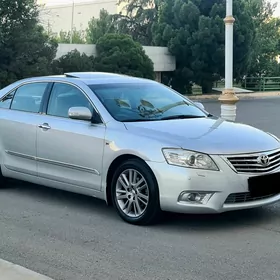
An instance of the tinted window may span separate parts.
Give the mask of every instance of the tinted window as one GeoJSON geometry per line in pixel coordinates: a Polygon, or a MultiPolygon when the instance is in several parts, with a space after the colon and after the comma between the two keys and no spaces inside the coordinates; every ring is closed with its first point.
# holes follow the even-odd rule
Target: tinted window
{"type": "Polygon", "coordinates": [[[71,107],[86,107],[90,109],[92,113],[93,112],[93,108],[89,101],[83,93],[77,88],[71,85],[67,84],[60,83],[56,83],[53,88],[50,98],[48,106],[47,113],[49,115],[68,118],[68,112],[71,107]]]}
{"type": "Polygon", "coordinates": [[[121,121],[161,120],[162,119],[179,116],[192,117],[206,117],[207,115],[201,110],[189,102],[179,94],[164,85],[156,83],[150,83],[136,84],[120,84],[98,85],[90,85],[90,87],[104,105],[109,112],[116,120],[121,121]]]}
{"type": "Polygon", "coordinates": [[[15,91],[14,91],[12,92],[11,92],[3,98],[2,99],[0,102],[0,108],[6,108],[6,109],[10,108],[11,103],[14,95],[15,93],[15,91]]]}
{"type": "Polygon", "coordinates": [[[35,113],[39,112],[44,93],[47,87],[48,83],[33,83],[31,84],[27,84],[22,86],[17,89],[14,98],[12,102],[11,109],[29,112],[35,113]]]}

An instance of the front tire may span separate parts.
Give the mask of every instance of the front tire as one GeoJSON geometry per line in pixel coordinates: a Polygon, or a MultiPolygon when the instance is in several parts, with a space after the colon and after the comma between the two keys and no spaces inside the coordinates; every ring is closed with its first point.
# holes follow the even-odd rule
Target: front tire
{"type": "Polygon", "coordinates": [[[154,175],[150,169],[141,160],[135,159],[130,159],[120,165],[116,170],[112,179],[111,192],[113,204],[119,215],[123,220],[131,224],[138,225],[143,225],[154,224],[159,220],[161,213],[159,199],[159,189],[154,175]]]}
{"type": "Polygon", "coordinates": [[[2,175],[1,166],[0,167],[0,189],[5,187],[6,185],[6,178],[2,175]]]}

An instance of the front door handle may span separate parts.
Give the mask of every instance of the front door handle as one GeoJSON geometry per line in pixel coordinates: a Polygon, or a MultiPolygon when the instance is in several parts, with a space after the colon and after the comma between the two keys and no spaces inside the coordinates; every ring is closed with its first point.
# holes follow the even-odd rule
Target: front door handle
{"type": "Polygon", "coordinates": [[[44,123],[40,125],[37,127],[44,129],[44,130],[48,130],[51,129],[51,128],[48,123],[44,123]]]}

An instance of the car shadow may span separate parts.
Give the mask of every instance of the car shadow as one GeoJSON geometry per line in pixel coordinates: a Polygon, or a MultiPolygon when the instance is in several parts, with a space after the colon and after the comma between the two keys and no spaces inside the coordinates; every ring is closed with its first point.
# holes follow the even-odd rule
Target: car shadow
{"type": "MultiPolygon", "coordinates": [[[[182,230],[186,231],[190,230],[199,232],[200,231],[214,231],[236,229],[248,226],[259,226],[262,224],[268,224],[278,220],[279,224],[280,208],[276,203],[274,206],[268,206],[254,209],[234,211],[217,214],[183,214],[169,213],[165,212],[160,222],[150,227],[162,230],[182,230]]],[[[39,201],[50,205],[54,204],[72,209],[75,211],[79,210],[81,214],[92,212],[111,222],[118,223],[124,223],[124,226],[130,226],[122,221],[112,207],[108,207],[105,201],[91,197],[69,192],[28,183],[11,180],[7,188],[10,193],[14,193],[29,197],[36,201],[39,201]]]]}
{"type": "Polygon", "coordinates": [[[26,197],[35,201],[43,203],[47,205],[53,206],[53,205],[69,209],[69,212],[73,211],[78,212],[82,214],[85,213],[87,214],[91,212],[97,214],[106,219],[117,219],[118,217],[114,210],[107,206],[106,202],[102,200],[93,197],[75,193],[70,192],[62,190],[29,183],[15,180],[10,180],[6,188],[6,192],[13,193],[22,197],[26,197]]]}
{"type": "Polygon", "coordinates": [[[161,225],[162,229],[174,229],[202,231],[213,231],[238,229],[248,227],[260,227],[261,225],[270,224],[277,220],[279,224],[280,208],[274,209],[270,206],[244,210],[232,211],[219,214],[185,214],[165,213],[161,225]]]}

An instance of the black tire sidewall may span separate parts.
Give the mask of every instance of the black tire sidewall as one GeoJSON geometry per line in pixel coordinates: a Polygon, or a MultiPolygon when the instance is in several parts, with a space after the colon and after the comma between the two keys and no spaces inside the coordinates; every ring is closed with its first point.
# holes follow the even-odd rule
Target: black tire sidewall
{"type": "Polygon", "coordinates": [[[6,185],[6,178],[2,175],[1,166],[0,167],[0,188],[4,188],[6,185]]]}
{"type": "Polygon", "coordinates": [[[112,179],[111,190],[111,195],[113,204],[118,213],[122,219],[129,223],[139,225],[143,225],[153,223],[157,218],[160,212],[159,199],[159,191],[157,182],[153,173],[146,164],[136,159],[137,160],[129,160],[120,165],[116,170],[112,179]],[[148,205],[144,213],[139,217],[135,218],[127,216],[120,208],[117,202],[116,197],[116,184],[119,177],[121,173],[128,169],[134,169],[138,171],[145,179],[147,183],[149,190],[149,200],[148,205]]]}

